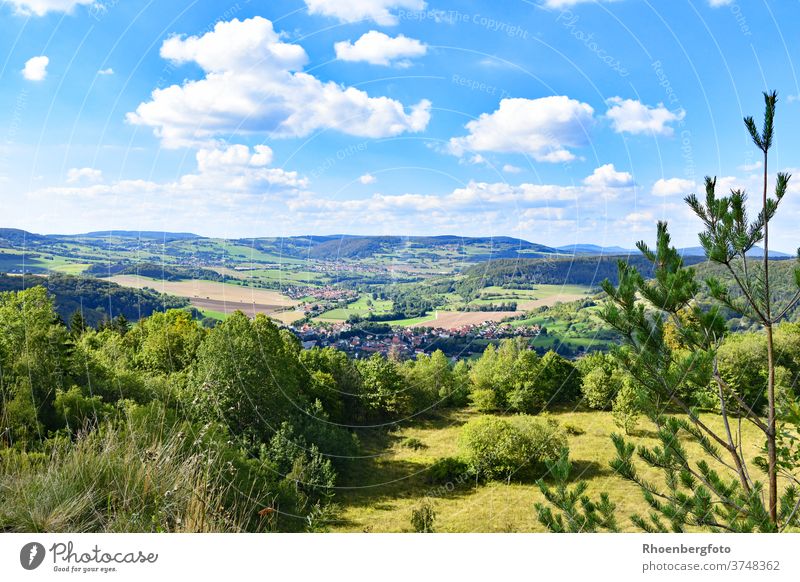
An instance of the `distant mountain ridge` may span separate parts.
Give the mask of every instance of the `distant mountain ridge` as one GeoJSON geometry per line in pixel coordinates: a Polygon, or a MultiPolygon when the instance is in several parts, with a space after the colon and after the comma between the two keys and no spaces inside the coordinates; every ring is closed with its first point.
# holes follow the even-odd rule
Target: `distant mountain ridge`
{"type": "Polygon", "coordinates": [[[605,255],[621,255],[638,254],[638,250],[634,249],[628,249],[618,246],[600,246],[593,244],[575,244],[556,247],[558,251],[579,255],[590,255],[594,256],[605,255]]]}
{"type": "Polygon", "coordinates": [[[184,232],[150,231],[112,230],[108,231],[96,231],[75,235],[47,235],[61,238],[67,236],[71,236],[85,238],[100,238],[111,237],[130,238],[145,239],[164,240],[168,241],[201,238],[206,238],[196,234],[184,232]]]}
{"type": "MultiPolygon", "coordinates": [[[[94,231],[75,235],[53,234],[42,235],[15,228],[0,228],[0,248],[34,249],[53,243],[83,240],[90,244],[101,244],[103,239],[125,239],[169,243],[190,242],[194,240],[218,240],[233,244],[245,245],[264,252],[305,259],[329,260],[342,259],[367,259],[377,255],[394,255],[412,251],[418,254],[435,253],[445,249],[469,262],[478,262],[497,259],[536,258],[580,256],[580,257],[638,256],[638,250],[615,246],[603,246],[590,243],[575,244],[553,247],[509,236],[486,237],[474,237],[451,235],[413,236],[387,235],[350,235],[346,234],[217,239],[188,232],[120,230],[94,231]]],[[[704,253],[701,247],[686,247],[678,250],[684,257],[703,257],[704,253]]],[[[771,249],[770,256],[777,259],[789,258],[793,255],[771,249]]],[[[755,257],[763,256],[761,247],[756,247],[748,255],[755,257]]]]}

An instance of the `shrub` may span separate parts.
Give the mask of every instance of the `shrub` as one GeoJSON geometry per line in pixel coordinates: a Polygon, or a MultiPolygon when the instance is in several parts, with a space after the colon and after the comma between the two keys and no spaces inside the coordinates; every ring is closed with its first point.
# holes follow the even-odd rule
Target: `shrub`
{"type": "Polygon", "coordinates": [[[562,426],[564,426],[564,430],[566,434],[574,436],[579,436],[585,434],[585,430],[578,426],[571,423],[566,423],[562,426]]]}
{"type": "Polygon", "coordinates": [[[639,395],[631,379],[626,379],[623,383],[622,387],[617,394],[613,404],[612,415],[616,426],[624,431],[629,436],[637,425],[640,414],[639,395]]]}
{"type": "Polygon", "coordinates": [[[445,457],[437,460],[428,470],[426,478],[429,483],[436,484],[444,484],[451,483],[455,484],[463,482],[471,473],[468,463],[462,459],[455,457],[445,457]]]}
{"type": "Polygon", "coordinates": [[[490,479],[502,477],[510,480],[512,476],[527,477],[541,470],[545,462],[557,460],[567,445],[566,435],[556,422],[523,416],[514,417],[507,419],[491,416],[486,416],[469,421],[462,429],[459,440],[470,469],[480,476],[490,479]]]}
{"type": "Polygon", "coordinates": [[[434,533],[434,523],[436,515],[432,505],[426,501],[422,501],[416,508],[412,509],[411,524],[414,531],[418,533],[434,533]]]}
{"type": "Polygon", "coordinates": [[[409,437],[404,439],[401,443],[402,446],[410,449],[417,450],[422,449],[427,447],[421,440],[415,437],[409,437]]]}

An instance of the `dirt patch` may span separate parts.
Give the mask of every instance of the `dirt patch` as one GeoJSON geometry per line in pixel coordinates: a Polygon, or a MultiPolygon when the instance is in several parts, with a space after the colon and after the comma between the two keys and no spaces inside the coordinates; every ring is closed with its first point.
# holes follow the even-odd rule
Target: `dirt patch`
{"type": "Polygon", "coordinates": [[[163,293],[194,299],[198,299],[250,305],[255,304],[269,306],[273,308],[293,306],[299,303],[275,291],[252,288],[204,280],[168,281],[162,281],[134,275],[120,275],[108,279],[123,286],[138,288],[149,287],[163,293]]]}

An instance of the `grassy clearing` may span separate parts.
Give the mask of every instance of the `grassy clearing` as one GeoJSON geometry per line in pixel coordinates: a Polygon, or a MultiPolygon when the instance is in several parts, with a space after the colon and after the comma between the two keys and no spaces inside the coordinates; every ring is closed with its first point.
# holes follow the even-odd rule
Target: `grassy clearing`
{"type": "Polygon", "coordinates": [[[377,314],[390,313],[392,310],[393,301],[389,300],[372,299],[370,294],[363,294],[355,301],[349,304],[345,307],[333,309],[326,312],[322,315],[320,319],[326,321],[339,321],[346,320],[352,315],[357,315],[363,317],[367,316],[372,313],[377,314]]]}
{"type": "MultiPolygon", "coordinates": [[[[492,483],[476,486],[474,482],[455,487],[452,491],[436,495],[437,486],[426,483],[426,471],[438,458],[458,455],[458,435],[462,424],[480,414],[472,411],[454,411],[434,420],[418,421],[385,436],[375,434],[362,437],[365,453],[370,456],[337,494],[337,501],[343,508],[335,531],[409,532],[411,511],[426,496],[432,497],[437,515],[435,525],[437,532],[544,532],[536,517],[534,503],[544,500],[534,483],[492,483]],[[418,438],[426,447],[415,450],[401,445],[406,438],[418,438]]],[[[638,488],[616,476],[608,465],[615,453],[609,435],[619,431],[614,424],[610,413],[597,411],[581,412],[566,411],[551,413],[558,422],[582,429],[584,434],[568,437],[574,474],[588,480],[590,496],[605,490],[617,505],[619,526],[626,531],[637,531],[627,517],[633,513],[647,514],[648,508],[638,488]]],[[[755,458],[761,442],[758,432],[748,425],[743,425],[745,450],[749,459],[755,458]]],[[[643,420],[631,440],[637,444],[655,445],[654,426],[643,420]]],[[[660,474],[639,464],[640,472],[646,479],[660,483],[660,474]]],[[[721,429],[721,421],[716,415],[704,415],[704,420],[717,429],[721,429]]],[[[697,458],[702,454],[699,446],[687,442],[687,449],[697,458]]],[[[764,480],[757,468],[751,467],[754,477],[764,480]]]]}
{"type": "Polygon", "coordinates": [[[213,310],[205,309],[201,309],[200,311],[203,317],[214,319],[218,321],[223,321],[228,318],[229,314],[222,312],[213,310]]]}
{"type": "Polygon", "coordinates": [[[45,274],[51,271],[55,271],[63,273],[76,275],[82,273],[89,265],[85,263],[76,263],[69,259],[57,255],[43,254],[36,253],[37,256],[31,256],[32,253],[8,249],[8,250],[4,250],[0,252],[0,272],[7,272],[11,273],[24,271],[39,274],[45,274]]]}

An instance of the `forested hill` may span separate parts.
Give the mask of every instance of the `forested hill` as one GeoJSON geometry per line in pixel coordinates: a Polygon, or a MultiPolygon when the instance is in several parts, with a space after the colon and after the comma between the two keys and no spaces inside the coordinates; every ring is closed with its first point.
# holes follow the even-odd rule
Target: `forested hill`
{"type": "Polygon", "coordinates": [[[421,256],[429,255],[433,257],[442,252],[454,253],[462,256],[463,260],[474,261],[522,256],[531,257],[539,257],[562,253],[558,249],[511,237],[463,237],[451,235],[433,236],[370,236],[332,235],[330,236],[299,236],[280,239],[272,238],[260,238],[237,241],[265,252],[278,252],[289,256],[322,260],[349,259],[363,259],[383,255],[396,255],[411,254],[421,256]]]}
{"type": "MultiPolygon", "coordinates": [[[[463,272],[463,283],[479,287],[498,286],[523,288],[538,284],[577,285],[599,286],[606,278],[616,285],[618,281],[618,261],[622,260],[637,268],[645,278],[653,277],[653,265],[638,253],[628,256],[585,256],[565,258],[527,259],[504,259],[488,261],[470,267],[463,272]]],[[[710,274],[724,279],[727,275],[723,267],[707,263],[704,256],[684,256],[684,265],[697,265],[697,277],[702,280],[710,274]]],[[[796,265],[795,261],[786,260],[787,255],[781,253],[781,257],[771,261],[774,271],[775,291],[780,287],[779,281],[784,279],[791,284],[790,270],[796,265]]]]}
{"type": "MultiPolygon", "coordinates": [[[[503,286],[507,288],[524,288],[538,284],[557,284],[599,286],[603,280],[608,279],[616,284],[618,271],[618,260],[624,260],[633,265],[646,277],[651,277],[653,273],[652,264],[638,254],[629,257],[615,256],[602,256],[536,259],[504,259],[488,261],[471,267],[464,271],[464,283],[476,284],[480,287],[493,286],[503,286]]],[[[701,257],[686,257],[685,264],[693,264],[703,261],[701,257]]]]}
{"type": "Polygon", "coordinates": [[[154,312],[167,309],[188,307],[189,303],[186,299],[162,294],[146,289],[131,289],[114,283],[93,278],[71,276],[56,274],[45,277],[23,277],[0,274],[0,291],[17,291],[39,285],[44,286],[55,299],[56,310],[65,323],[75,311],[82,312],[84,318],[88,324],[95,326],[102,321],[122,315],[131,322],[150,315],[154,312]]]}

